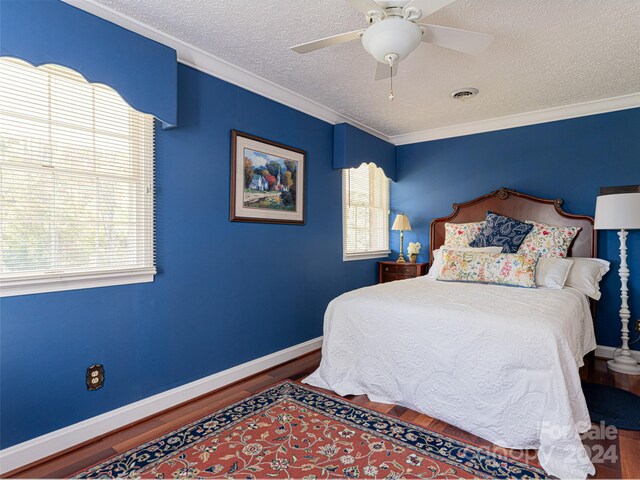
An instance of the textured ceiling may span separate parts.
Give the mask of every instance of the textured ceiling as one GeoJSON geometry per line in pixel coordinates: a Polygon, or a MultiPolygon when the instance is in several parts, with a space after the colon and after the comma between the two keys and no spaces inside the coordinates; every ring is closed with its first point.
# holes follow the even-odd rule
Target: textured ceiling
{"type": "Polygon", "coordinates": [[[364,17],[344,0],[97,0],[102,4],[298,93],[387,135],[396,135],[640,92],[640,0],[459,0],[430,16],[427,21],[431,23],[495,34],[495,42],[477,58],[424,43],[401,64],[394,82],[395,100],[388,102],[388,82],[374,80],[375,61],[363,49],[359,40],[303,55],[290,52],[290,46],[334,34],[365,27],[364,17]],[[477,87],[481,95],[463,102],[450,99],[449,92],[460,87],[477,87]]]}

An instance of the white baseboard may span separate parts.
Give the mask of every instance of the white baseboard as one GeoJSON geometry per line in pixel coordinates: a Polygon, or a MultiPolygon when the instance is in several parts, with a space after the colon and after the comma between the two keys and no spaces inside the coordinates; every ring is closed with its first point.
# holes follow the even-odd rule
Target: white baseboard
{"type": "MultiPolygon", "coordinates": [[[[617,348],[606,346],[602,346],[598,345],[595,351],[595,356],[601,358],[608,359],[612,359],[614,352],[617,348]]],[[[630,350],[631,356],[638,361],[640,361],[640,351],[636,350],[630,350]]]]}
{"type": "Polygon", "coordinates": [[[312,351],[322,346],[322,337],[318,337],[203,378],[77,423],[2,450],[0,450],[0,475],[59,452],[182,403],[209,392],[288,361],[312,351]]]}

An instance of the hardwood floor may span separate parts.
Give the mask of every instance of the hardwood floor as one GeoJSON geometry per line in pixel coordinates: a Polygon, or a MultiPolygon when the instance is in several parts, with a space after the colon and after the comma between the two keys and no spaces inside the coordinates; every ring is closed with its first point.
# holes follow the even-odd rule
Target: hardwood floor
{"type": "MultiPolygon", "coordinates": [[[[320,362],[320,352],[317,351],[220,390],[211,393],[132,425],[98,438],[55,457],[10,473],[8,478],[64,478],[116,454],[121,453],[196,420],[226,405],[237,401],[284,379],[299,381],[313,371],[320,362]]],[[[596,463],[596,478],[640,478],[640,432],[620,430],[616,438],[609,440],[592,440],[585,437],[585,443],[593,452],[608,451],[615,453],[617,458],[596,463]]],[[[493,450],[498,449],[488,442],[446,423],[400,406],[371,402],[365,395],[346,397],[351,401],[377,411],[398,417],[431,430],[462,439],[493,450]]],[[[640,395],[640,378],[608,372],[605,360],[591,359],[581,372],[584,379],[591,382],[607,384],[628,390],[640,395]]],[[[502,449],[505,454],[519,458],[536,459],[534,451],[510,451],[502,449]]]]}

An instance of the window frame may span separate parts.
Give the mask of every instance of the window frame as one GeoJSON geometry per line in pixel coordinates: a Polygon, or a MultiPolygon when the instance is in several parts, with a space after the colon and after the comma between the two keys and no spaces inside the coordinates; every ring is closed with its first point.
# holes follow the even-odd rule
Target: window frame
{"type": "MultiPolygon", "coordinates": [[[[138,195],[134,207],[139,213],[142,209],[150,220],[143,225],[137,224],[136,234],[138,246],[147,252],[143,255],[148,256],[143,266],[125,266],[113,268],[107,267],[81,266],[43,272],[4,272],[4,278],[0,278],[0,298],[6,297],[72,290],[153,282],[157,272],[155,260],[155,187],[153,175],[155,163],[155,138],[151,136],[151,150],[141,157],[141,165],[144,171],[150,173],[150,177],[142,182],[146,191],[143,195],[138,195]]],[[[153,133],[157,125],[155,120],[149,115],[147,127],[153,133]]],[[[33,170],[33,166],[26,166],[24,170],[33,170]]]]}
{"type": "MultiPolygon", "coordinates": [[[[388,195],[389,204],[387,210],[387,231],[387,249],[357,253],[346,253],[347,247],[347,232],[346,217],[345,213],[346,205],[345,175],[349,169],[343,169],[341,173],[342,202],[341,207],[343,238],[343,262],[348,262],[353,261],[386,258],[391,254],[389,229],[390,209],[390,190],[391,188],[390,181],[387,177],[389,190],[388,195]]],[[[358,168],[368,164],[362,163],[358,168]]]]}
{"type": "Polygon", "coordinates": [[[157,271],[155,267],[125,270],[121,269],[109,271],[100,271],[81,273],[62,273],[55,275],[29,275],[23,274],[17,275],[13,278],[0,281],[0,298],[7,297],[43,293],[122,285],[153,282],[157,271]]]}

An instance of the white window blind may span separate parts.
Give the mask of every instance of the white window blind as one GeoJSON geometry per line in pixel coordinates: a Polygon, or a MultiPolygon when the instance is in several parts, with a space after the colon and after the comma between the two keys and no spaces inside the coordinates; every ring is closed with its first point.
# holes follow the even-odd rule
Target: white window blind
{"type": "Polygon", "coordinates": [[[344,259],[373,258],[386,256],[390,253],[389,248],[389,181],[381,168],[377,168],[375,164],[362,164],[359,168],[343,170],[343,235],[344,259]]]}
{"type": "Polygon", "coordinates": [[[0,295],[10,295],[95,286],[152,281],[154,272],[154,173],[153,169],[154,139],[153,117],[134,110],[113,90],[103,85],[89,83],[73,70],[51,65],[36,68],[22,61],[0,57],[0,295]]]}

